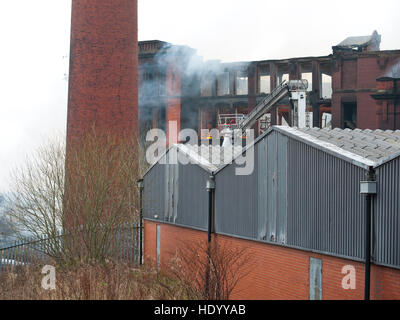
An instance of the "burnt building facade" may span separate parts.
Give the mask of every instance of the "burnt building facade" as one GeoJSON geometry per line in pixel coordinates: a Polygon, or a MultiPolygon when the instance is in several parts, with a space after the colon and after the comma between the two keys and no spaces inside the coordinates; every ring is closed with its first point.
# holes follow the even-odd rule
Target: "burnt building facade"
{"type": "MultiPolygon", "coordinates": [[[[222,115],[245,116],[267,95],[283,81],[304,79],[308,81],[307,105],[310,116],[310,126],[317,127],[376,129],[380,128],[394,130],[400,128],[400,122],[395,120],[399,113],[398,104],[393,97],[383,95],[375,96],[383,82],[376,80],[387,74],[400,58],[400,51],[379,51],[381,37],[375,32],[370,36],[349,38],[333,48],[333,53],[328,56],[226,63],[218,61],[204,61],[197,55],[195,50],[185,46],[177,46],[161,41],[147,41],[139,42],[139,104],[141,124],[141,131],[144,135],[148,128],[160,128],[168,131],[168,121],[176,121],[178,129],[188,128],[195,129],[202,140],[208,138],[200,133],[202,129],[219,128],[222,115]],[[386,107],[389,111],[386,115],[381,114],[386,107]],[[385,97],[389,99],[387,103],[385,97]]],[[[291,108],[288,97],[279,102],[277,107],[258,121],[254,128],[259,135],[271,125],[290,125],[289,113],[291,108]]],[[[395,78],[392,86],[396,85],[395,78]]]]}
{"type": "Polygon", "coordinates": [[[399,115],[400,117],[400,110],[398,104],[393,97],[382,95],[382,90],[390,89],[386,83],[389,78],[384,75],[388,75],[394,82],[399,75],[390,71],[400,62],[400,50],[386,51],[379,51],[381,38],[375,31],[372,36],[364,37],[350,37],[337,46],[333,47],[332,64],[332,86],[333,90],[332,105],[332,120],[333,127],[345,128],[376,129],[384,129],[395,130],[400,128],[399,115]]]}
{"type": "Polygon", "coordinates": [[[400,121],[400,114],[399,110],[400,106],[400,59],[397,59],[397,62],[393,65],[387,68],[388,71],[382,76],[377,79],[377,92],[371,96],[376,100],[377,106],[377,119],[379,127],[383,129],[393,128],[398,128],[400,121]]]}

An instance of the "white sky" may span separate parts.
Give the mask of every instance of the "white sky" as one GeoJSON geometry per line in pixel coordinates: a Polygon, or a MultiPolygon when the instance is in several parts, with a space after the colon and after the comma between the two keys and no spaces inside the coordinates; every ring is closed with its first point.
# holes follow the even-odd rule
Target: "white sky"
{"type": "MultiPolygon", "coordinates": [[[[372,34],[375,29],[382,35],[381,50],[400,49],[400,20],[398,16],[400,9],[400,0],[328,1],[314,0],[292,1],[243,0],[139,0],[139,40],[162,40],[195,48],[204,59],[220,59],[224,61],[243,61],[286,58],[291,57],[327,55],[331,53],[331,47],[348,36],[372,34]]],[[[64,77],[68,70],[69,41],[71,0],[1,0],[0,8],[0,192],[8,190],[7,179],[11,168],[23,161],[24,155],[31,152],[48,137],[64,131],[66,126],[67,84],[64,77]]]]}

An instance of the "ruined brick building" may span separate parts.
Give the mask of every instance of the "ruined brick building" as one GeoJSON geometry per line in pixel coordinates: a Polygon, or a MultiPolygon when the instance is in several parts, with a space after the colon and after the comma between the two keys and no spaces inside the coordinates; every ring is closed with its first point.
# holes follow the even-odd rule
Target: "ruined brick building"
{"type": "MultiPolygon", "coordinates": [[[[255,107],[260,100],[284,80],[306,79],[309,83],[308,109],[312,114],[312,126],[317,127],[376,129],[400,129],[399,89],[397,85],[399,80],[400,50],[392,51],[380,51],[381,36],[375,31],[371,36],[357,37],[349,37],[333,48],[333,53],[328,56],[242,62],[224,63],[217,61],[202,61],[193,48],[179,46],[160,41],[139,41],[139,104],[142,134],[148,129],[157,127],[168,130],[166,123],[172,120],[177,121],[178,128],[191,128],[197,130],[200,138],[202,129],[217,128],[222,114],[246,114],[255,107]]],[[[290,105],[288,99],[283,99],[276,109],[259,122],[255,128],[259,135],[269,125],[289,123],[290,105]]]]}

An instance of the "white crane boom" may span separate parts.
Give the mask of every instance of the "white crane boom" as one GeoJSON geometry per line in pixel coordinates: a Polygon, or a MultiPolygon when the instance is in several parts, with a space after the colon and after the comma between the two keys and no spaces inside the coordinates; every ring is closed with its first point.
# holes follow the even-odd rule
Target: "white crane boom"
{"type": "Polygon", "coordinates": [[[284,81],[277,87],[266,97],[239,123],[238,128],[244,131],[247,129],[252,127],[264,114],[270,112],[283,97],[290,95],[290,98],[296,102],[294,107],[293,122],[298,127],[306,127],[306,119],[305,115],[306,111],[306,91],[308,87],[308,83],[307,80],[293,80],[288,82],[284,81]]]}

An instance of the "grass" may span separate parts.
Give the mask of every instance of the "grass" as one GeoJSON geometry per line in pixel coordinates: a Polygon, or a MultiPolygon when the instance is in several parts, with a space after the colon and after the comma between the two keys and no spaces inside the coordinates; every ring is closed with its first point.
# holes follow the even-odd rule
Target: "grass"
{"type": "Polygon", "coordinates": [[[86,264],[74,268],[64,269],[56,268],[56,290],[45,290],[40,286],[44,276],[41,272],[42,266],[16,267],[0,274],[0,300],[154,300],[160,300],[191,299],[196,297],[192,295],[193,290],[188,290],[187,286],[182,284],[178,278],[159,272],[155,268],[147,266],[137,267],[125,264],[110,262],[92,265],[86,264]]]}

